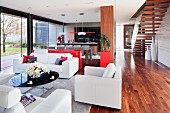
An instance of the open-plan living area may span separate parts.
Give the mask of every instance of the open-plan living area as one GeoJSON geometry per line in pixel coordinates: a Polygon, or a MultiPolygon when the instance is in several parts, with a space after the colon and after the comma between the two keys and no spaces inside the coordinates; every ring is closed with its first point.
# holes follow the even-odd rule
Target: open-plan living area
{"type": "Polygon", "coordinates": [[[170,0],[64,0],[60,1],[56,0],[0,0],[0,91],[0,113],[170,113],[170,0]]]}

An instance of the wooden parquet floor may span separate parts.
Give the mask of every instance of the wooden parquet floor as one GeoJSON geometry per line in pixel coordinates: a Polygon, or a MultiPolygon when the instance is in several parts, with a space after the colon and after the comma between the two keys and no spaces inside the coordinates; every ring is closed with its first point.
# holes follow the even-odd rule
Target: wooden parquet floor
{"type": "MultiPolygon", "coordinates": [[[[131,55],[130,53],[125,52],[117,52],[116,61],[116,65],[121,65],[122,69],[123,76],[122,85],[122,108],[121,110],[93,105],[92,106],[90,113],[170,113],[170,68],[167,67],[161,64],[157,64],[151,61],[145,61],[143,57],[139,57],[131,55]]],[[[92,64],[94,66],[98,65],[98,61],[94,60],[92,64]]],[[[83,70],[79,72],[83,75],[83,70]]]]}

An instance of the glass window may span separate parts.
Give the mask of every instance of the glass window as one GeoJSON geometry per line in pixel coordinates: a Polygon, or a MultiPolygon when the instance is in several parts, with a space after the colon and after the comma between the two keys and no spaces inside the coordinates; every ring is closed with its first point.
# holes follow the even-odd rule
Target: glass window
{"type": "Polygon", "coordinates": [[[55,24],[49,23],[49,38],[48,47],[55,47],[57,43],[57,25],[55,24]]]}
{"type": "Polygon", "coordinates": [[[49,31],[49,26],[48,22],[39,21],[35,20],[33,20],[33,43],[35,44],[42,45],[46,45],[47,47],[48,43],[49,31]]]}
{"type": "Polygon", "coordinates": [[[27,20],[26,18],[22,18],[18,16],[11,15],[3,13],[1,15],[1,48],[1,69],[5,69],[12,66],[13,64],[13,58],[17,58],[22,56],[22,54],[26,54],[27,48],[27,29],[26,31],[27,25],[27,20]]]}

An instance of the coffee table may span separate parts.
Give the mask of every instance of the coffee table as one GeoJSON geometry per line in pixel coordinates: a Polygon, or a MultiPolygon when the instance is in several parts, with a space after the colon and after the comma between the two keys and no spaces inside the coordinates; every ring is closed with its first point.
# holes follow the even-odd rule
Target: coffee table
{"type": "Polygon", "coordinates": [[[51,70],[49,74],[43,74],[43,76],[33,80],[34,79],[29,78],[25,73],[18,74],[14,76],[9,80],[9,84],[12,86],[17,87],[34,87],[47,84],[48,83],[55,81],[59,76],[60,75],[56,72],[52,71],[51,70]]]}

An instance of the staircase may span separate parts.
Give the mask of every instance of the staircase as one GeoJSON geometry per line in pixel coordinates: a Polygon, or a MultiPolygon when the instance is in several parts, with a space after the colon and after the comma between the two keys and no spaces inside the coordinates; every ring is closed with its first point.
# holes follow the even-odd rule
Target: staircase
{"type": "Polygon", "coordinates": [[[141,55],[144,56],[145,54],[146,47],[151,45],[152,39],[152,37],[155,38],[155,36],[161,24],[161,21],[163,21],[163,16],[164,18],[166,11],[167,13],[167,9],[169,6],[170,0],[146,0],[145,4],[144,5],[141,17],[140,23],[138,27],[138,32],[136,37],[134,46],[132,50],[133,50],[133,54],[137,55],[141,55]]]}

